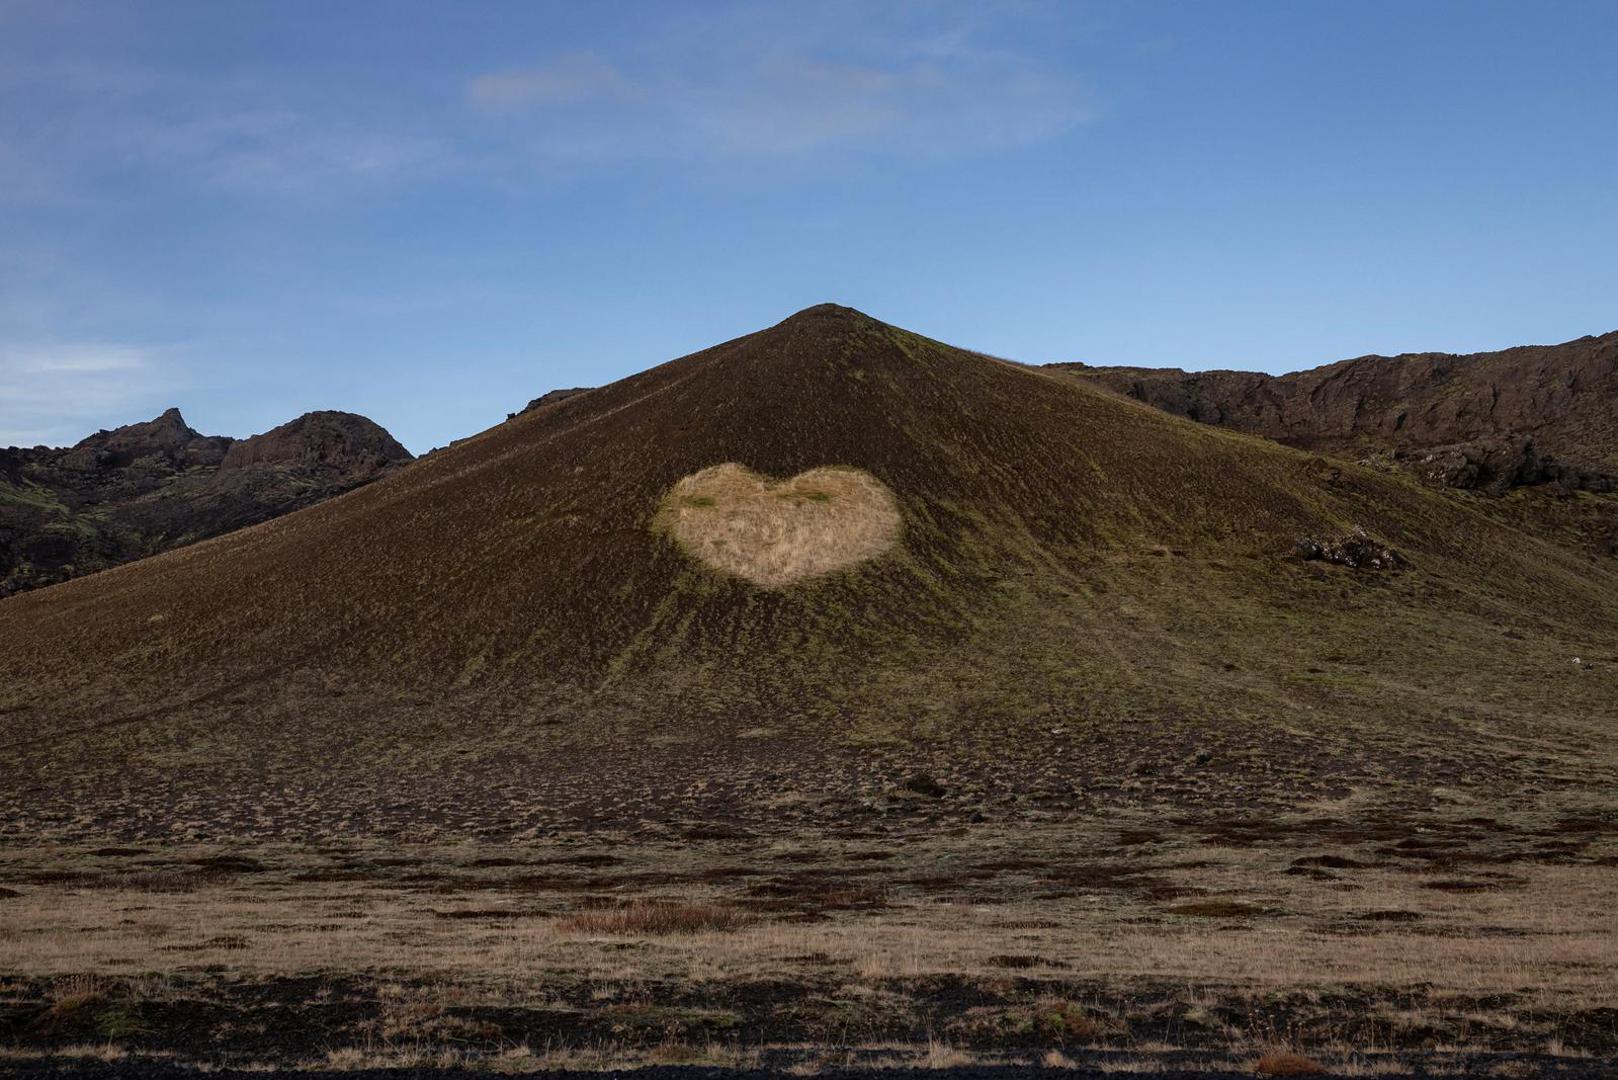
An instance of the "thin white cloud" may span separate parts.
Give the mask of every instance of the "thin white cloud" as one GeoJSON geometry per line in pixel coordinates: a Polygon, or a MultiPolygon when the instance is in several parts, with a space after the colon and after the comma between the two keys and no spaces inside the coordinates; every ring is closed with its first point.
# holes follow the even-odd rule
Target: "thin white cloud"
{"type": "Polygon", "coordinates": [[[547,92],[530,96],[520,88],[551,83],[551,73],[544,68],[479,77],[468,89],[469,100],[486,107],[496,100],[503,111],[529,106],[529,144],[542,156],[567,160],[678,157],[766,158],[843,151],[872,151],[951,158],[1033,144],[1059,136],[1093,119],[1097,112],[1084,86],[1073,77],[997,65],[992,72],[967,73],[942,64],[916,64],[894,70],[787,57],[759,65],[742,84],[684,78],[625,85],[610,95],[591,96],[582,90],[566,99],[547,92]]]}
{"type": "Polygon", "coordinates": [[[85,342],[0,345],[0,446],[48,444],[67,445],[100,428],[148,419],[170,403],[163,400],[177,388],[176,372],[161,360],[159,351],[129,345],[85,342]]]}
{"type": "MultiPolygon", "coordinates": [[[[50,51],[0,50],[0,204],[65,204],[114,200],[153,181],[164,187],[221,190],[245,197],[354,198],[377,188],[452,179],[507,187],[532,177],[535,165],[568,168],[636,161],[729,165],[780,162],[796,174],[809,162],[828,164],[855,154],[957,159],[1055,140],[1096,117],[1095,100],[1083,79],[1055,49],[1041,56],[1042,24],[1061,17],[1059,5],[948,0],[919,5],[824,0],[809,17],[799,7],[744,3],[650,7],[645,17],[523,64],[387,83],[367,69],[339,81],[272,66],[180,69],[59,47],[50,51]]],[[[78,34],[58,26],[56,41],[71,41],[78,34]]]]}
{"type": "Polygon", "coordinates": [[[132,66],[63,61],[0,68],[0,97],[33,104],[28,114],[0,110],[0,203],[64,202],[130,175],[147,175],[250,194],[325,194],[375,182],[437,174],[453,155],[440,137],[421,129],[387,102],[318,102],[275,79],[234,75],[213,80],[132,66]]]}
{"type": "Polygon", "coordinates": [[[630,80],[614,67],[593,53],[575,53],[558,57],[546,65],[529,69],[493,72],[475,77],[467,84],[467,95],[474,104],[489,108],[510,108],[541,105],[554,105],[635,97],[638,92],[630,80]]]}
{"type": "Polygon", "coordinates": [[[322,192],[333,186],[389,180],[425,172],[440,151],[434,139],[373,128],[356,122],[317,116],[291,108],[247,106],[162,122],[134,119],[119,129],[111,145],[131,160],[153,170],[175,170],[199,180],[246,192],[322,192]]]}
{"type": "Polygon", "coordinates": [[[75,344],[57,344],[28,347],[0,347],[0,370],[25,375],[43,375],[141,370],[148,366],[149,351],[129,346],[79,343],[75,344]]]}
{"type": "Polygon", "coordinates": [[[926,35],[907,23],[888,25],[847,7],[835,18],[822,13],[808,31],[753,9],[682,24],[616,61],[594,54],[557,56],[525,68],[485,72],[465,85],[466,100],[539,158],[566,162],[670,158],[719,160],[793,158],[859,153],[956,158],[1035,144],[1061,136],[1097,117],[1095,99],[1079,75],[1014,50],[981,43],[969,22],[926,35]]]}

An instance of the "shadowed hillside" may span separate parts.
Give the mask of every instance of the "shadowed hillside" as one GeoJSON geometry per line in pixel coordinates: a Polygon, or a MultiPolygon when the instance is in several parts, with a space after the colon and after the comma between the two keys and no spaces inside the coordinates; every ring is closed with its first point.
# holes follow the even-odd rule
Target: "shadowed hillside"
{"type": "Polygon", "coordinates": [[[1510,748],[1527,736],[1575,755],[1611,717],[1618,657],[1618,574],[1471,512],[1409,480],[1182,420],[1059,376],[969,354],[828,304],[761,331],[534,410],[342,498],[230,535],[0,605],[10,676],[0,688],[0,733],[11,820],[108,826],[114,814],[133,832],[445,828],[503,834],[558,821],[860,819],[902,778],[925,770],[943,794],[937,812],[964,817],[1014,807],[1195,802],[1255,806],[1393,785],[1408,799],[1444,783],[1555,782],[1556,758],[1526,759],[1510,748]],[[838,544],[839,499],[854,491],[880,514],[890,492],[899,523],[865,528],[857,557],[826,551],[791,563],[835,570],[758,585],[698,560],[666,515],[726,510],[722,499],[793,499],[785,531],[750,524],[726,542],[838,544]],[[1293,557],[1299,537],[1344,537],[1357,528],[1398,554],[1398,569],[1379,571],[1293,557]],[[765,478],[711,493],[691,476],[727,463],[765,478]],[[847,470],[847,487],[772,484],[821,467],[847,470]]]}

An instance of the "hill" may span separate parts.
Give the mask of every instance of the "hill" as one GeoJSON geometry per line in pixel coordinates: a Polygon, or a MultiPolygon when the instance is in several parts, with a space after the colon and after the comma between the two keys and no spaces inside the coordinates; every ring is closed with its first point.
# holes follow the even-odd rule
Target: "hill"
{"type": "MultiPolygon", "coordinates": [[[[1578,756],[1612,720],[1618,644],[1618,571],[1481,515],[1406,478],[1180,419],[1057,374],[988,359],[826,304],[772,327],[533,410],[339,498],[234,533],[0,604],[10,675],[0,689],[0,754],[14,783],[2,797],[9,827],[304,836],[329,831],[516,833],[566,824],[785,827],[808,820],[851,827],[884,815],[882,799],[908,781],[940,795],[931,812],[957,818],[1129,805],[1264,808],[1373,792],[1391,807],[1455,785],[1534,794],[1561,782],[1561,758],[1522,755],[1524,741],[1578,756]],[[1393,569],[1298,558],[1302,550],[1391,549],[1393,569]]],[[[1608,776],[1606,757],[1580,766],[1608,776]]]]}
{"type": "Polygon", "coordinates": [[[1280,376],[1249,372],[1050,365],[1173,414],[1266,437],[1296,447],[1339,455],[1393,454],[1427,479],[1454,487],[1500,490],[1554,481],[1566,488],[1611,491],[1618,487],[1618,409],[1618,332],[1547,346],[1528,346],[1471,355],[1428,353],[1362,357],[1280,376]]]}
{"type": "Polygon", "coordinates": [[[339,412],[312,412],[265,433],[241,440],[200,434],[188,426],[177,408],[152,420],[97,433],[68,448],[0,448],[0,596],[58,582],[236,529],[306,506],[368,482],[412,457],[386,431],[363,416],[339,412]]]}

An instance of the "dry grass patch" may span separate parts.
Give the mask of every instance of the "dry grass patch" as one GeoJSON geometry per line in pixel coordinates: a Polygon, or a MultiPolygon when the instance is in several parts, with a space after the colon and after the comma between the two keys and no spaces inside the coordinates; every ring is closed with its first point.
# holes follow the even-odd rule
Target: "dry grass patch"
{"type": "MultiPolygon", "coordinates": [[[[81,1059],[116,1062],[125,1060],[129,1055],[127,1049],[113,1042],[97,1043],[71,1044],[52,1048],[43,1056],[52,1059],[81,1059]]],[[[9,1047],[0,1047],[0,1062],[8,1061],[38,1062],[42,1055],[31,1048],[9,1047]]],[[[147,1051],[142,1056],[163,1058],[170,1055],[147,1051]]]]}
{"type": "Polygon", "coordinates": [[[754,921],[753,917],[728,905],[696,902],[636,901],[619,906],[586,910],[565,918],[561,923],[562,929],[593,935],[659,935],[734,930],[754,921]]]}
{"type": "MultiPolygon", "coordinates": [[[[1284,873],[1310,846],[1205,847],[1200,829],[1161,840],[1150,858],[1122,864],[1113,848],[1118,819],[827,837],[748,837],[692,842],[675,832],[616,846],[622,869],[609,879],[554,869],[606,858],[581,852],[583,837],[410,849],[431,870],[484,864],[479,876],[435,878],[429,890],[397,872],[344,883],[294,880],[339,856],[266,846],[263,877],[225,877],[195,891],[157,896],[144,889],[86,887],[66,877],[4,904],[3,937],[15,1001],[27,1003],[25,1036],[41,1049],[106,1041],[192,1054],[251,1038],[265,1002],[298,1005],[318,1028],[362,1044],[356,1063],[383,1052],[425,1062],[446,1049],[478,1063],[541,1031],[545,1042],[499,1066],[517,1072],[535,1057],[621,1039],[603,1054],[607,1064],[662,1055],[708,1057],[708,1041],[754,1047],[784,1040],[840,1039],[868,1050],[893,1044],[913,1068],[931,1035],[974,1053],[1038,1057],[1053,1049],[1109,1072],[1127,1067],[1120,1053],[1157,1055],[1141,1038],[1175,1038],[1251,1075],[1260,1056],[1279,1048],[1315,1055],[1333,1075],[1398,1073],[1399,1054],[1485,1047],[1522,1053],[1608,1053],[1618,951],[1612,912],[1614,869],[1607,864],[1537,865],[1521,889],[1450,894],[1421,887],[1425,876],[1392,864],[1356,870],[1350,890],[1284,873]],[[1252,918],[1222,905],[1200,919],[1166,912],[1177,903],[1250,906],[1252,918]],[[192,1001],[207,1001],[220,1035],[184,1018],[192,1001]],[[1051,897],[1042,883],[1055,867],[1076,883],[1051,897]],[[1186,901],[1159,901],[1170,887],[1207,891],[1186,901]],[[946,897],[918,881],[960,880],[946,897]],[[1415,921],[1363,917],[1369,912],[1411,912],[1415,921]],[[978,879],[977,867],[1022,866],[978,879]]],[[[0,880],[75,868],[76,855],[16,845],[0,853],[0,880]]],[[[381,843],[338,853],[345,863],[373,865],[401,849],[381,843]]],[[[304,1060],[332,1048],[296,1035],[275,1060],[304,1060]]],[[[187,848],[169,856],[190,864],[204,853],[187,848]]]]}
{"type": "Polygon", "coordinates": [[[1284,1077],[1318,1076],[1325,1074],[1327,1070],[1320,1062],[1290,1050],[1271,1050],[1258,1059],[1254,1066],[1254,1071],[1263,1076],[1284,1077]]]}
{"type": "Polygon", "coordinates": [[[813,468],[784,481],[771,481],[738,464],[726,463],[701,470],[678,481],[663,499],[655,522],[688,553],[713,568],[772,589],[853,566],[883,553],[897,540],[902,525],[893,494],[884,484],[863,470],[838,466],[813,468]]]}
{"type": "Polygon", "coordinates": [[[107,995],[107,984],[100,978],[80,975],[59,980],[53,989],[48,1017],[60,1020],[74,1015],[89,1007],[100,1004],[107,995]]]}

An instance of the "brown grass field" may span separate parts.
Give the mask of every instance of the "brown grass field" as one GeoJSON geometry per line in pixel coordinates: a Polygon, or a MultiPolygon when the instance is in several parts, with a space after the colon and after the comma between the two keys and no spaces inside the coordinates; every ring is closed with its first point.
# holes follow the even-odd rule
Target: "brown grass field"
{"type": "Polygon", "coordinates": [[[11,842],[4,847],[0,993],[13,1060],[45,1055],[305,1068],[451,1064],[501,1071],[691,1062],[815,1069],[875,1061],[903,1064],[1062,1060],[1136,1069],[1167,1060],[1200,1068],[1242,1068],[1304,1054],[1340,1075],[1400,1075],[1447,1060],[1481,1061],[1505,1077],[1525,1061],[1582,1062],[1618,1052],[1618,818],[1587,809],[1483,817],[1467,801],[1442,801],[1414,820],[1380,816],[1374,801],[1350,798],[1260,820],[1199,819],[1189,814],[1125,814],[955,827],[929,820],[935,797],[898,791],[879,825],[823,837],[745,835],[696,839],[653,830],[554,837],[515,844],[292,843],[98,846],[11,842]]]}

